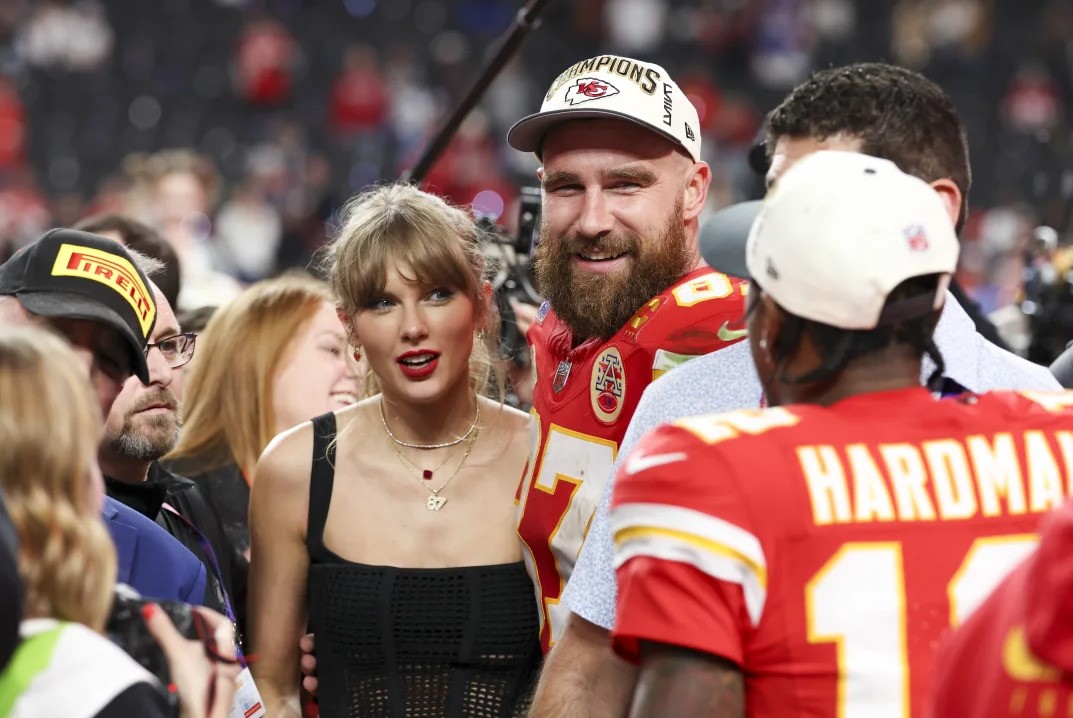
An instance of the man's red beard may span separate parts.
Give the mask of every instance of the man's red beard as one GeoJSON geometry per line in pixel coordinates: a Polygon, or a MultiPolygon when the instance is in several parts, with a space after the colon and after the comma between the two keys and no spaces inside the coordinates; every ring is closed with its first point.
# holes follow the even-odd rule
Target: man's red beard
{"type": "Polygon", "coordinates": [[[575,236],[551,238],[544,223],[540,229],[540,242],[532,256],[537,287],[556,314],[573,332],[575,344],[590,338],[609,339],[645,304],[677,281],[691,269],[695,260],[687,241],[682,219],[682,209],[680,201],[659,237],[645,240],[633,234],[615,233],[594,240],[575,236]],[[629,269],[607,273],[586,272],[575,265],[575,255],[579,253],[608,252],[617,255],[626,252],[629,269]]]}

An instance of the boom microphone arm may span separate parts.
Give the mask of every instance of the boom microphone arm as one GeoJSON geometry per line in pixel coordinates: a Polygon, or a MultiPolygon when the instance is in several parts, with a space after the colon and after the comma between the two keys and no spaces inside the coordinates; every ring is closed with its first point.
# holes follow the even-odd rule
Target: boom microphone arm
{"type": "Polygon", "coordinates": [[[465,118],[481,98],[491,83],[495,79],[518,49],[524,39],[539,23],[539,17],[549,0],[530,0],[519,12],[514,22],[500,42],[494,53],[463,99],[444,123],[413,168],[404,172],[401,180],[417,184],[421,182],[452,139],[465,118]]]}

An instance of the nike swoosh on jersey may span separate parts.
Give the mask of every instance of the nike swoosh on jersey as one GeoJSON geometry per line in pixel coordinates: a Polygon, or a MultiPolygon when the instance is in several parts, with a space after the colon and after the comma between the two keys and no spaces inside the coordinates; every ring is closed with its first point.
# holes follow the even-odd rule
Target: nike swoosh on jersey
{"type": "Polygon", "coordinates": [[[722,341],[727,342],[734,341],[746,336],[748,332],[746,329],[738,330],[733,330],[729,328],[729,321],[726,321],[719,329],[716,336],[722,341]]]}
{"type": "Polygon", "coordinates": [[[630,474],[638,473],[645,470],[659,466],[684,460],[688,456],[683,452],[674,452],[666,454],[658,454],[635,456],[630,457],[625,467],[626,472],[630,474]]]}

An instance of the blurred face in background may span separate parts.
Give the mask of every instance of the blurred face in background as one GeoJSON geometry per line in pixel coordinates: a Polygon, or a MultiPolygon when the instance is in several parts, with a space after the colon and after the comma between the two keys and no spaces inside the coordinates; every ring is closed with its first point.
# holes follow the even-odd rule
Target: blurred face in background
{"type": "Polygon", "coordinates": [[[154,186],[151,209],[156,215],[155,224],[163,236],[178,252],[182,261],[186,258],[192,244],[207,239],[211,232],[209,197],[205,187],[199,178],[192,171],[174,170],[161,175],[154,186]]]}
{"type": "Polygon", "coordinates": [[[332,305],[322,302],[318,310],[294,338],[280,367],[273,384],[273,404],[277,434],[321,414],[343,408],[358,401],[358,389],[353,360],[347,360],[349,350],[343,328],[332,305]]]}
{"type": "Polygon", "coordinates": [[[181,171],[172,171],[162,176],[156,186],[156,201],[165,221],[181,221],[196,213],[203,213],[207,211],[208,200],[204,187],[196,175],[191,172],[181,171]]]}

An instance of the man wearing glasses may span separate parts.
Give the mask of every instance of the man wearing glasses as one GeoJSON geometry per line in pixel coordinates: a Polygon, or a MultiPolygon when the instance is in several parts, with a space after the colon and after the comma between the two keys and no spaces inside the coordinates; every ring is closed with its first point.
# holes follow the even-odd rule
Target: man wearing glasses
{"type": "Polygon", "coordinates": [[[182,332],[169,302],[155,284],[149,284],[157,306],[157,318],[144,351],[149,379],[144,383],[134,376],[127,379],[108,413],[98,455],[108,495],[157,523],[190,550],[205,566],[209,577],[206,604],[236,620],[235,578],[219,517],[201,489],[193,481],[170,473],[158,461],[176,445],[181,433],[182,368],[194,355],[196,334],[182,332]]]}
{"type": "MultiPolygon", "coordinates": [[[[128,381],[150,382],[145,349],[157,321],[157,310],[147,275],[159,270],[159,263],[127,250],[116,241],[85,232],[62,228],[51,230],[0,265],[0,325],[36,324],[48,326],[69,341],[85,367],[98,399],[103,417],[109,414],[113,403],[128,381]]],[[[105,499],[101,514],[117,548],[118,581],[133,587],[145,597],[201,604],[219,592],[206,590],[208,571],[195,555],[151,520],[110,497],[105,499]]]]}

